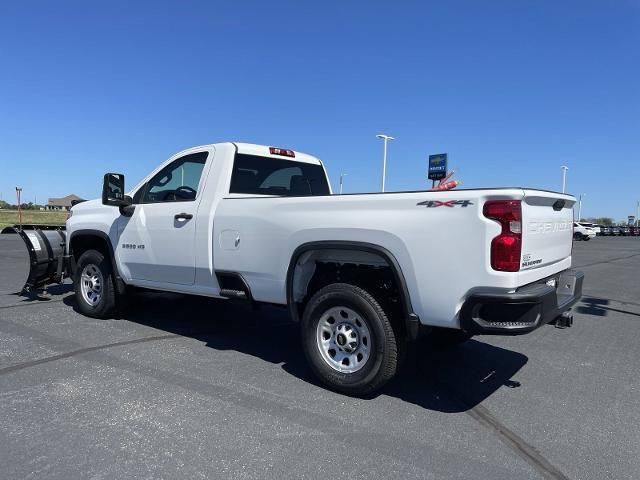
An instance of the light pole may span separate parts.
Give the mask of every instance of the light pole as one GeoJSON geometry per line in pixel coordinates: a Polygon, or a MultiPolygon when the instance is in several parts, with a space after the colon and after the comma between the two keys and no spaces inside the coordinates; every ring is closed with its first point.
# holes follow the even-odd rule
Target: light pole
{"type": "Polygon", "coordinates": [[[640,218],[639,220],[640,212],[640,201],[637,201],[636,214],[636,227],[640,226],[640,218]]]}
{"type": "Polygon", "coordinates": [[[22,223],[21,201],[20,196],[21,198],[21,193],[22,189],[21,187],[16,186],[16,192],[18,207],[18,212],[20,229],[21,229],[22,223]]]}
{"type": "Polygon", "coordinates": [[[342,194],[343,192],[343,177],[347,176],[349,174],[345,173],[341,173],[340,175],[339,188],[339,193],[342,194]]]}
{"type": "Polygon", "coordinates": [[[562,175],[562,193],[565,193],[566,181],[566,174],[569,169],[568,167],[563,165],[562,167],[561,165],[562,175]]]}
{"type": "Polygon", "coordinates": [[[377,134],[376,137],[384,140],[383,155],[383,166],[382,170],[381,191],[385,193],[385,181],[386,172],[387,150],[387,144],[389,140],[394,140],[394,137],[389,136],[384,134],[377,134]]]}
{"type": "Polygon", "coordinates": [[[586,197],[586,193],[581,193],[579,196],[579,205],[578,220],[576,221],[580,221],[582,217],[581,218],[582,206],[582,198],[585,197],[586,197]]]}

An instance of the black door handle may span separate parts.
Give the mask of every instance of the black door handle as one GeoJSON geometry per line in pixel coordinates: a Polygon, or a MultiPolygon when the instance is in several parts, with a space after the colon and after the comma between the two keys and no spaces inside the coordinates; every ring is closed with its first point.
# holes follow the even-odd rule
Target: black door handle
{"type": "Polygon", "coordinates": [[[183,219],[188,220],[193,218],[193,216],[192,214],[184,213],[180,213],[178,214],[177,214],[173,217],[177,220],[179,219],[183,219]]]}

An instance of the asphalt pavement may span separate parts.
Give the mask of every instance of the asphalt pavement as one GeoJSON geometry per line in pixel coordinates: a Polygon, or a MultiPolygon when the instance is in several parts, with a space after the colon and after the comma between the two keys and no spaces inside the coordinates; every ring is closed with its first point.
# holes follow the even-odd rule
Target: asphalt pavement
{"type": "Polygon", "coordinates": [[[0,478],[247,478],[347,478],[628,479],[640,477],[640,238],[600,238],[574,244],[574,267],[586,272],[583,302],[576,308],[575,325],[567,330],[548,326],[521,337],[478,337],[449,352],[412,351],[401,374],[379,394],[364,400],[331,393],[316,384],[303,358],[296,325],[289,322],[286,310],[275,307],[251,308],[208,299],[156,293],[137,293],[121,319],[95,320],[77,314],[70,284],[54,286],[47,292],[25,298],[17,295],[28,274],[27,252],[17,235],[0,235],[0,478]]]}

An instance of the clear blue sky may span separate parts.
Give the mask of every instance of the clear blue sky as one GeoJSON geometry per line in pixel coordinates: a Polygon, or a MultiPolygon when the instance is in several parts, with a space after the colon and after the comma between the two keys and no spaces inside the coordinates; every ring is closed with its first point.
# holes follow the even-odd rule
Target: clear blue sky
{"type": "Polygon", "coordinates": [[[426,188],[426,159],[429,153],[448,152],[464,187],[523,186],[560,190],[560,165],[569,165],[568,192],[586,194],[583,215],[621,218],[634,212],[640,193],[640,1],[545,0],[427,1],[154,2],[12,1],[0,3],[0,191],[5,200],[13,200],[15,184],[22,184],[26,201],[71,193],[97,198],[104,171],[125,172],[130,186],[175,151],[198,144],[234,140],[275,145],[311,153],[325,160],[335,189],[340,171],[347,172],[346,192],[378,190],[382,147],[375,134],[383,132],[397,137],[390,145],[387,186],[390,190],[426,188]]]}

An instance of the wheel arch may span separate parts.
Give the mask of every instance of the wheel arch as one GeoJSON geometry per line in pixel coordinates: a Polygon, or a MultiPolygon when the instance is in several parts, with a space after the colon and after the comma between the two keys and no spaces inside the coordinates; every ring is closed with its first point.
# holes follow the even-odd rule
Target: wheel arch
{"type": "Polygon", "coordinates": [[[115,259],[114,249],[111,240],[107,234],[99,230],[90,229],[74,230],[70,236],[68,242],[69,265],[68,269],[74,277],[75,273],[77,260],[82,253],[90,249],[94,249],[100,252],[108,258],[111,264],[118,293],[124,293],[126,286],[120,274],[117,263],[115,259]]]}
{"type": "Polygon", "coordinates": [[[286,292],[287,304],[292,319],[298,323],[300,319],[300,314],[294,295],[294,285],[296,278],[296,266],[303,255],[312,252],[326,250],[335,250],[367,253],[381,258],[390,269],[398,289],[398,293],[404,325],[410,338],[414,339],[418,337],[419,319],[413,309],[408,287],[400,265],[394,255],[385,248],[379,245],[365,242],[338,240],[336,241],[317,241],[305,243],[297,247],[292,254],[287,271],[286,282],[286,292]]]}

